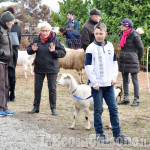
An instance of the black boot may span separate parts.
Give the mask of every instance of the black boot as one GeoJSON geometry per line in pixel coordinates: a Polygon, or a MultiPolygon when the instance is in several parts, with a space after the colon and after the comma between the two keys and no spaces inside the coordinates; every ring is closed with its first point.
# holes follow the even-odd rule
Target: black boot
{"type": "Polygon", "coordinates": [[[30,114],[39,113],[39,109],[35,108],[34,108],[30,111],[27,112],[30,114]]]}
{"type": "Polygon", "coordinates": [[[57,114],[56,109],[52,109],[52,114],[53,116],[57,116],[57,114]]]}

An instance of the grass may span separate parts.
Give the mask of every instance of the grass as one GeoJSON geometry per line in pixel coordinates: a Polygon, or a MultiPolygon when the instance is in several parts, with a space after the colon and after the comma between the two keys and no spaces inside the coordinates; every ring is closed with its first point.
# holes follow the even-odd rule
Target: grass
{"type": "MultiPolygon", "coordinates": [[[[76,128],[74,131],[67,129],[71,126],[73,119],[73,114],[74,110],[73,107],[72,94],[71,96],[66,87],[57,87],[57,110],[59,115],[56,117],[52,117],[49,105],[49,102],[47,80],[45,79],[42,92],[42,96],[40,108],[40,113],[37,115],[28,115],[26,112],[33,108],[34,90],[34,77],[29,75],[29,71],[28,74],[29,77],[26,80],[23,75],[23,71],[21,66],[17,66],[16,73],[17,77],[16,90],[16,101],[8,103],[9,108],[13,110],[17,113],[16,117],[22,120],[28,121],[33,123],[37,123],[43,128],[47,128],[48,132],[53,133],[52,128],[58,128],[53,132],[59,132],[66,136],[72,136],[76,138],[84,139],[88,137],[89,134],[95,134],[93,123],[94,125],[93,116],[93,111],[90,115],[90,120],[92,127],[90,131],[85,131],[84,127],[85,127],[84,113],[82,111],[79,115],[76,128]]],[[[140,144],[143,138],[146,142],[146,143],[150,145],[150,101],[149,103],[150,98],[150,94],[148,91],[146,83],[146,73],[142,72],[139,74],[140,88],[140,103],[139,107],[131,107],[130,105],[124,106],[118,106],[119,116],[121,129],[123,134],[130,137],[134,138],[138,138],[140,144]]],[[[109,124],[109,114],[107,110],[104,110],[103,116],[103,120],[104,130],[107,135],[112,136],[112,131],[107,129],[105,126],[109,124]]],[[[150,147],[144,147],[139,145],[134,147],[133,145],[125,147],[127,146],[122,147],[114,146],[111,148],[118,149],[122,149],[127,150],[134,149],[138,150],[143,149],[149,149],[150,147]]],[[[61,73],[67,72],[72,74],[78,80],[78,75],[76,71],[69,70],[65,70],[61,69],[61,73]]],[[[133,87],[131,82],[130,85],[130,99],[132,103],[133,97],[133,87]]],[[[122,84],[122,79],[119,73],[117,84],[122,84]]],[[[84,80],[86,84],[87,78],[84,72],[84,80]]]]}

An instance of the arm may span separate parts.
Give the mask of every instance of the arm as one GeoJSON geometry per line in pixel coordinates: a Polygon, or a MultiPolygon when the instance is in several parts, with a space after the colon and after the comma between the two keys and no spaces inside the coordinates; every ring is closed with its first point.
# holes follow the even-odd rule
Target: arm
{"type": "Polygon", "coordinates": [[[30,56],[31,55],[37,52],[35,51],[37,50],[33,50],[33,45],[37,43],[37,42],[36,38],[33,42],[33,43],[30,44],[27,48],[27,52],[30,56]]]}
{"type": "Polygon", "coordinates": [[[75,21],[74,30],[75,30],[79,32],[79,23],[76,19],[75,21]]]}

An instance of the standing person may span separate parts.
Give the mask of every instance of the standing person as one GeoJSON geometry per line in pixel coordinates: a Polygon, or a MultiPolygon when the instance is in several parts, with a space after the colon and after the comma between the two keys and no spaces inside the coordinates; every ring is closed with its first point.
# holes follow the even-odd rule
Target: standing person
{"type": "Polygon", "coordinates": [[[11,12],[7,11],[5,12],[3,12],[0,19],[0,116],[13,115],[14,113],[14,111],[10,111],[8,108],[7,104],[8,94],[9,87],[8,82],[8,64],[10,60],[13,55],[13,52],[11,44],[11,40],[10,36],[9,31],[11,28],[13,26],[15,17],[14,16],[11,12]]]}
{"type": "Polygon", "coordinates": [[[41,94],[43,83],[45,76],[47,76],[49,93],[49,98],[50,108],[52,112],[52,115],[56,116],[57,115],[56,108],[56,83],[57,75],[59,71],[58,58],[61,58],[65,56],[66,54],[64,47],[54,32],[52,32],[52,28],[49,23],[45,22],[44,22],[39,25],[40,27],[40,33],[38,37],[34,39],[33,43],[27,48],[27,51],[29,55],[36,53],[36,55],[34,63],[35,81],[34,82],[34,105],[33,103],[34,108],[30,111],[27,113],[31,114],[35,113],[39,113],[40,104],[41,98],[41,94]]]}
{"type": "Polygon", "coordinates": [[[67,14],[68,21],[66,22],[66,26],[67,30],[68,28],[73,29],[79,32],[79,23],[73,15],[73,12],[72,11],[68,11],[67,14]]]}
{"type": "Polygon", "coordinates": [[[88,21],[84,24],[82,29],[81,32],[81,43],[82,47],[84,50],[85,51],[89,44],[91,44],[94,40],[95,39],[94,34],[94,26],[98,23],[100,23],[98,22],[102,19],[101,16],[102,15],[104,14],[102,13],[98,10],[94,8],[90,11],[90,17],[88,21]]]}
{"type": "Polygon", "coordinates": [[[60,28],[59,30],[61,34],[65,37],[65,42],[67,47],[75,49],[81,48],[81,40],[80,35],[77,31],[72,29],[60,28]]]}
{"type": "Polygon", "coordinates": [[[128,138],[121,134],[119,123],[118,110],[116,101],[115,97],[114,86],[115,85],[118,73],[118,69],[117,58],[112,43],[105,40],[105,38],[107,34],[107,29],[106,25],[102,23],[98,23],[94,28],[94,32],[95,40],[87,47],[85,57],[85,70],[89,80],[90,80],[90,84],[92,88],[92,93],[96,93],[94,92],[97,91],[97,94],[93,96],[94,102],[94,126],[96,133],[96,140],[102,143],[109,143],[109,141],[105,135],[103,129],[102,120],[101,115],[102,117],[103,107],[103,97],[108,107],[110,115],[110,120],[112,127],[114,141],[117,142],[126,144],[130,142],[128,138]]]}
{"type": "Polygon", "coordinates": [[[140,102],[139,101],[139,89],[138,74],[140,70],[140,65],[139,63],[143,55],[144,49],[140,36],[133,28],[133,23],[130,19],[126,18],[121,22],[120,21],[121,29],[120,38],[121,38],[119,46],[121,47],[121,51],[119,59],[120,64],[119,67],[119,71],[122,72],[123,84],[124,96],[123,100],[117,105],[125,105],[130,103],[129,98],[129,81],[130,83],[129,77],[129,73],[131,73],[132,80],[134,87],[134,99],[132,104],[130,105],[133,106],[138,106],[140,102]]]}

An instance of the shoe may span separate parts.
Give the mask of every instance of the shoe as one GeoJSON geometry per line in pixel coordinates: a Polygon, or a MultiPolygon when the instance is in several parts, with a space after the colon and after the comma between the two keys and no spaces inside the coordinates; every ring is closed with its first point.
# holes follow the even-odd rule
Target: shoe
{"type": "Polygon", "coordinates": [[[15,98],[10,98],[9,101],[14,102],[15,100],[15,98]]]}
{"type": "Polygon", "coordinates": [[[114,136],[114,140],[116,143],[123,144],[130,144],[131,142],[132,141],[123,135],[121,133],[119,136],[115,137],[114,136]]]}
{"type": "Polygon", "coordinates": [[[124,98],[121,102],[118,103],[118,105],[126,105],[130,103],[130,101],[129,100],[124,98]]]}
{"type": "Polygon", "coordinates": [[[140,102],[138,100],[134,100],[132,104],[130,105],[133,106],[138,106],[140,102]]]}
{"type": "Polygon", "coordinates": [[[99,143],[109,144],[110,142],[104,134],[103,135],[99,134],[98,134],[96,136],[96,141],[101,142],[99,143]]]}
{"type": "Polygon", "coordinates": [[[7,110],[3,111],[5,112],[7,116],[11,116],[15,114],[15,112],[13,111],[7,110]]]}
{"type": "Polygon", "coordinates": [[[57,116],[57,114],[56,109],[52,109],[52,114],[53,116],[57,116]]]}
{"type": "Polygon", "coordinates": [[[5,117],[7,115],[4,111],[0,111],[0,117],[5,117]]]}
{"type": "Polygon", "coordinates": [[[30,114],[39,113],[39,109],[34,108],[30,111],[27,112],[30,114]]]}

